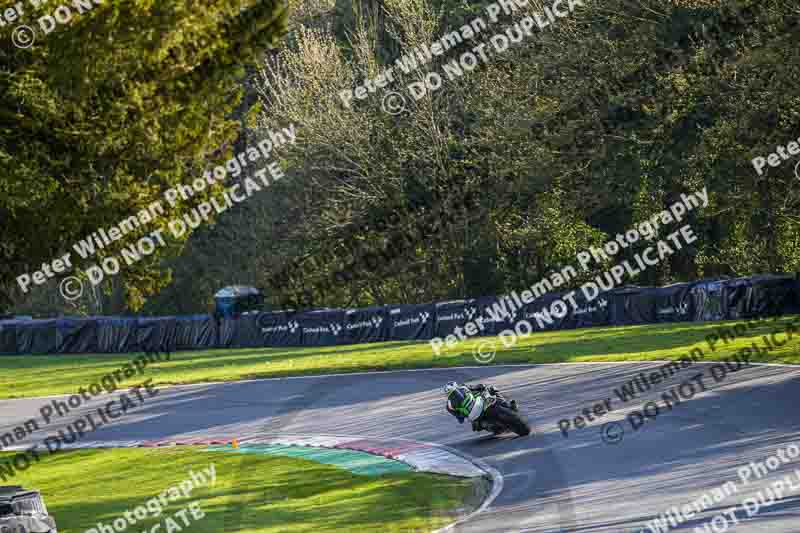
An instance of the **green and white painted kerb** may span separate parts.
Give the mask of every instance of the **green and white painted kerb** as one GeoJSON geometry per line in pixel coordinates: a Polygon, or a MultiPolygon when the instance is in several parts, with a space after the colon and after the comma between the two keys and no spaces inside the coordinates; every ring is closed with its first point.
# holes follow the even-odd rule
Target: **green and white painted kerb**
{"type": "MultiPolygon", "coordinates": [[[[189,446],[197,447],[197,451],[243,453],[261,453],[278,456],[302,458],[347,469],[355,474],[373,476],[397,472],[428,472],[475,479],[477,486],[484,486],[484,481],[491,483],[482,496],[482,502],[479,507],[450,525],[433,533],[444,533],[449,532],[486,510],[502,490],[504,483],[502,474],[485,463],[442,445],[405,439],[378,439],[350,436],[326,435],[268,435],[250,434],[242,438],[197,436],[178,437],[154,441],[121,440],[117,441],[89,441],[63,445],[61,450],[124,448],[155,448],[189,446]]],[[[26,446],[10,446],[6,451],[25,450],[26,446]]]]}
{"type": "Polygon", "coordinates": [[[297,458],[335,466],[347,470],[356,475],[377,476],[393,473],[410,472],[414,470],[408,464],[392,459],[356,450],[280,444],[244,444],[235,448],[230,445],[214,445],[201,448],[202,451],[250,454],[261,454],[275,456],[297,458]]]}
{"type": "MultiPolygon", "coordinates": [[[[251,435],[242,438],[199,436],[178,437],[152,441],[88,441],[62,446],[61,450],[78,449],[126,448],[155,448],[179,446],[196,446],[199,451],[222,451],[234,453],[254,453],[306,459],[337,466],[360,475],[377,475],[396,472],[429,472],[469,478],[478,477],[494,477],[491,469],[474,459],[466,457],[455,451],[440,445],[405,439],[378,439],[353,436],[323,435],[310,436],[300,435],[251,435]],[[232,446],[235,438],[237,446],[232,446]]],[[[13,446],[6,449],[12,452],[13,446]]]]}
{"type": "Polygon", "coordinates": [[[412,471],[439,473],[461,477],[472,477],[487,476],[488,472],[473,461],[457,454],[453,451],[438,445],[405,439],[378,439],[350,436],[326,435],[307,436],[299,435],[262,435],[239,440],[240,447],[256,444],[260,444],[333,450],[350,450],[368,454],[404,464],[412,471]]]}

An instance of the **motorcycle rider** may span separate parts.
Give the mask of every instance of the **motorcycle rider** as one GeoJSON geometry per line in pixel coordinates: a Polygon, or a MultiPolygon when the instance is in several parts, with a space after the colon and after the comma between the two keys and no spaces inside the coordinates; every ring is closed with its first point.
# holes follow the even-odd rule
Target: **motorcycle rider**
{"type": "Polygon", "coordinates": [[[498,402],[505,407],[517,411],[517,405],[515,400],[508,401],[501,395],[497,389],[492,386],[487,387],[482,384],[473,385],[461,384],[454,381],[445,384],[444,391],[447,396],[446,410],[458,419],[459,423],[463,423],[465,418],[469,418],[472,424],[472,431],[481,431],[480,418],[484,413],[484,402],[481,395],[485,390],[491,395],[497,398],[498,402]]]}

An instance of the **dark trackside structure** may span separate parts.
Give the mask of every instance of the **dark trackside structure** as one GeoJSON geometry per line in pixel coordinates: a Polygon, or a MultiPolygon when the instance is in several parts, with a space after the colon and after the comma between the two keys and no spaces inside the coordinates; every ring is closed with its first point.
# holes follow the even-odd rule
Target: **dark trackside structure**
{"type": "Polygon", "coordinates": [[[23,531],[33,533],[57,533],[55,520],[49,515],[40,493],[36,490],[29,490],[17,485],[0,486],[0,533],[18,533],[23,531]]]}

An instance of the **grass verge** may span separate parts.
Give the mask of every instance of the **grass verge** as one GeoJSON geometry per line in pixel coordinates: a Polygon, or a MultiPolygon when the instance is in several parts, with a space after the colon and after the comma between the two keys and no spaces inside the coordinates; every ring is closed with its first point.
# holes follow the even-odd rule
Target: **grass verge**
{"type": "MultiPolygon", "coordinates": [[[[800,320],[796,317],[783,317],[778,319],[760,320],[752,328],[743,321],[663,324],[621,327],[608,327],[535,333],[506,348],[496,337],[480,337],[467,340],[436,355],[428,342],[391,342],[316,348],[260,348],[195,351],[172,354],[171,360],[152,364],[145,369],[145,375],[132,378],[125,385],[133,385],[151,377],[154,384],[179,384],[362,371],[476,365],[478,349],[486,354],[496,347],[497,352],[492,361],[496,364],[610,361],[666,360],[679,358],[692,349],[699,347],[705,360],[717,360],[730,356],[754,343],[763,345],[762,336],[774,333],[784,344],[765,354],[753,354],[751,361],[800,364],[800,320]],[[736,338],[722,340],[721,332],[727,332],[736,338]],[[738,325],[742,334],[736,334],[733,328],[738,325]],[[721,339],[712,343],[714,334],[721,339]]],[[[131,361],[136,355],[92,355],[0,356],[0,399],[74,393],[131,361]]]]}
{"type": "MultiPolygon", "coordinates": [[[[214,466],[216,483],[196,488],[186,497],[172,501],[156,516],[158,506],[152,504],[147,517],[137,520],[138,514],[130,515],[135,522],[123,530],[133,532],[150,531],[155,524],[161,523],[161,531],[191,531],[195,533],[250,533],[362,531],[430,531],[453,521],[453,511],[471,498],[473,487],[470,481],[441,475],[417,473],[392,474],[383,476],[358,476],[339,468],[301,459],[220,452],[203,452],[182,448],[164,449],[78,450],[43,456],[41,462],[13,478],[12,483],[41,490],[50,514],[56,519],[59,533],[83,533],[101,522],[113,528],[112,522],[141,506],[148,510],[148,501],[191,477],[189,471],[197,473],[214,466]],[[177,513],[195,501],[205,516],[196,520],[188,510],[184,514],[190,525],[177,513]],[[168,528],[167,518],[174,520],[181,529],[168,528]]],[[[12,455],[0,452],[0,459],[12,455]]]]}

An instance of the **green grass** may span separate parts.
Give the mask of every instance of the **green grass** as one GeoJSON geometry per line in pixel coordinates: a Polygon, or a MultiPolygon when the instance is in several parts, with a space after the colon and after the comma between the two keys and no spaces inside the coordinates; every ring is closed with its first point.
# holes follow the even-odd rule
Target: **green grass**
{"type": "MultiPolygon", "coordinates": [[[[516,345],[506,348],[494,337],[481,337],[468,340],[436,356],[428,342],[390,342],[318,348],[266,348],[196,351],[173,354],[172,360],[149,365],[145,375],[132,378],[125,385],[132,385],[150,377],[155,384],[180,384],[343,372],[471,365],[476,365],[475,350],[485,343],[494,341],[499,349],[493,363],[541,363],[564,362],[661,360],[680,358],[693,348],[702,348],[705,360],[717,360],[732,355],[767,333],[781,331],[779,339],[786,339],[786,325],[793,321],[798,332],[782,347],[765,356],[753,356],[751,361],[800,364],[800,320],[796,317],[784,317],[777,320],[761,321],[756,328],[747,330],[745,335],[725,344],[720,341],[713,351],[705,339],[709,335],[742,322],[683,323],[621,327],[610,327],[537,333],[521,339],[516,345]]],[[[135,355],[101,355],[0,356],[0,398],[26,397],[77,392],[79,386],[87,386],[133,359],[135,355]]]]}
{"type": "MultiPolygon", "coordinates": [[[[183,530],[198,533],[242,532],[250,533],[362,531],[430,531],[453,521],[453,510],[462,506],[473,493],[471,481],[434,474],[408,473],[379,476],[357,476],[339,468],[300,459],[272,457],[264,455],[193,451],[182,448],[158,449],[81,450],[42,457],[42,462],[13,478],[13,483],[41,490],[49,512],[56,520],[60,533],[82,533],[102,521],[107,525],[171,487],[189,478],[189,470],[199,471],[214,465],[217,480],[214,486],[195,489],[188,498],[170,502],[162,516],[145,518],[124,530],[131,532],[149,531],[156,523],[162,522],[161,532],[166,530],[165,517],[172,517],[183,530]],[[195,521],[187,511],[188,527],[175,513],[196,501],[206,517],[195,521]]],[[[12,454],[0,452],[0,459],[12,454]]]]}

